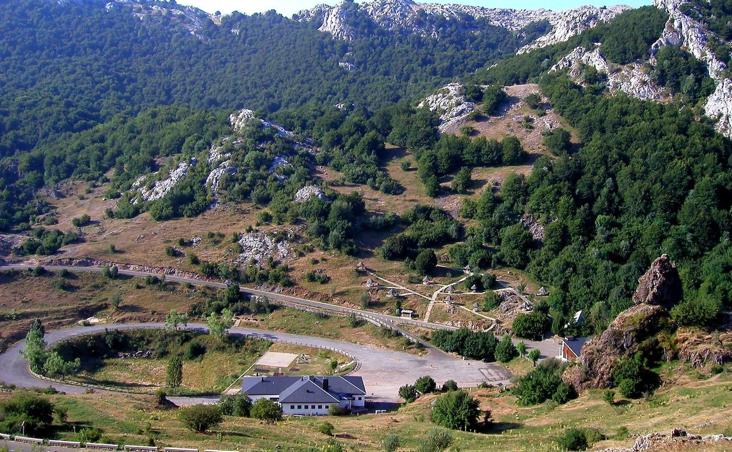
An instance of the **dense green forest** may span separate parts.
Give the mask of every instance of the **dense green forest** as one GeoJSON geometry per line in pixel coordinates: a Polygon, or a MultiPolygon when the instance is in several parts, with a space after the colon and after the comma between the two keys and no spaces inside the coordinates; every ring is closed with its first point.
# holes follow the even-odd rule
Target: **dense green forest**
{"type": "Polygon", "coordinates": [[[105,8],[105,1],[75,2],[54,2],[35,0],[0,3],[0,58],[3,62],[0,81],[0,157],[35,147],[40,142],[67,133],[85,130],[121,112],[135,113],[145,108],[176,103],[202,109],[236,109],[246,107],[271,112],[312,102],[324,105],[355,103],[373,108],[426,93],[449,78],[463,75],[514,51],[534,36],[535,32],[515,33],[482,22],[468,28],[443,26],[440,40],[414,35],[399,36],[376,31],[347,44],[315,30],[310,25],[287,19],[273,12],[248,16],[236,13],[225,17],[220,27],[205,18],[198,37],[162,18],[137,19],[126,7],[105,8]],[[338,66],[344,59],[356,66],[350,72],[338,66]]]}
{"type": "Polygon", "coordinates": [[[526,268],[540,280],[557,288],[548,299],[555,331],[560,333],[567,320],[576,310],[583,309],[589,314],[586,328],[600,330],[620,311],[628,307],[638,278],[654,258],[666,252],[679,264],[685,291],[684,302],[673,312],[680,323],[703,324],[714,322],[721,309],[731,306],[732,273],[729,266],[732,195],[732,145],[709,125],[697,121],[689,109],[679,109],[678,105],[661,105],[620,96],[612,97],[597,94],[576,85],[563,76],[545,76],[542,80],[542,89],[554,106],[579,132],[583,144],[576,154],[563,153],[557,160],[542,156],[535,164],[531,177],[515,176],[505,181],[499,193],[485,192],[477,202],[467,202],[462,213],[481,222],[481,227],[469,231],[467,241],[454,254],[468,260],[472,254],[486,255],[483,243],[496,244],[486,249],[493,254],[492,265],[507,265],[526,268]],[[546,226],[546,236],[539,246],[517,221],[526,211],[541,218],[546,226]]]}
{"type": "Polygon", "coordinates": [[[597,26],[569,39],[565,42],[543,48],[524,54],[510,57],[477,73],[469,78],[474,82],[487,84],[492,83],[507,85],[522,83],[540,76],[576,47],[581,46],[591,50],[596,43],[600,43],[600,52],[611,63],[624,64],[649,57],[651,45],[658,39],[668,18],[668,14],[658,8],[647,6],[624,12],[611,21],[597,26]]]}

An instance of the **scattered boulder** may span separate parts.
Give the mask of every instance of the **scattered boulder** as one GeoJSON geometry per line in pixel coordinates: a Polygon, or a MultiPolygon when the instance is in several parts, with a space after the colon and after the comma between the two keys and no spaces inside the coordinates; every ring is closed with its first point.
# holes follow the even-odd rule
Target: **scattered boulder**
{"type": "Polygon", "coordinates": [[[189,162],[184,161],[179,163],[177,167],[169,172],[168,177],[162,180],[155,181],[152,186],[148,188],[144,183],[148,176],[143,176],[135,181],[131,188],[138,191],[144,201],[155,201],[163,198],[183,179],[189,174],[191,168],[195,166],[197,162],[193,157],[189,162]]]}
{"type": "Polygon", "coordinates": [[[426,98],[417,106],[420,108],[427,108],[431,111],[439,114],[441,123],[439,130],[443,133],[452,126],[465,120],[472,112],[476,111],[476,105],[465,97],[465,90],[463,85],[459,83],[450,83],[426,98]]]}
{"type": "Polygon", "coordinates": [[[321,200],[328,200],[325,194],[321,188],[313,185],[308,185],[298,190],[295,195],[294,199],[296,203],[302,203],[307,201],[313,198],[317,198],[321,200]]]}
{"type": "Polygon", "coordinates": [[[637,437],[634,445],[630,448],[620,448],[604,449],[604,452],[635,452],[657,450],[697,450],[702,449],[707,450],[706,447],[714,447],[715,451],[717,446],[724,450],[732,446],[732,438],[721,434],[704,436],[700,435],[692,434],[680,428],[676,428],[669,432],[665,433],[653,433],[637,437]]]}
{"type": "Polygon", "coordinates": [[[524,214],[519,222],[529,231],[535,241],[543,241],[545,237],[545,230],[544,226],[539,222],[537,218],[530,214],[524,214]]]}
{"type": "Polygon", "coordinates": [[[238,243],[241,247],[241,252],[237,262],[242,263],[251,263],[258,264],[267,261],[270,257],[276,260],[280,260],[288,258],[291,253],[291,248],[289,242],[285,240],[277,241],[272,237],[264,233],[254,232],[242,236],[238,243]]]}
{"type": "Polygon", "coordinates": [[[677,332],[675,341],[679,359],[688,363],[697,368],[702,368],[711,365],[721,365],[732,360],[732,350],[728,346],[732,341],[732,331],[711,333],[697,329],[682,329],[677,332]]]}
{"type": "Polygon", "coordinates": [[[638,281],[639,284],[632,298],[635,304],[642,304],[659,305],[666,308],[670,308],[681,300],[682,296],[682,284],[676,267],[667,255],[664,254],[653,262],[647,272],[638,281]]]}

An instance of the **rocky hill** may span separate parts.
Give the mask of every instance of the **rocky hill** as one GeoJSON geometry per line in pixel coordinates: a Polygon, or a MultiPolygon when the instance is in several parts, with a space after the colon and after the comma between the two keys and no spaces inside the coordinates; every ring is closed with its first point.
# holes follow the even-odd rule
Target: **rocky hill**
{"type": "Polygon", "coordinates": [[[709,29],[702,19],[703,15],[695,12],[695,3],[687,0],[655,0],[655,6],[669,15],[668,19],[660,36],[650,47],[647,58],[625,64],[616,64],[607,59],[599,45],[594,47],[578,46],[565,55],[552,67],[551,71],[567,70],[574,80],[581,82],[582,74],[585,67],[590,67],[607,77],[608,89],[614,93],[621,93],[644,100],[667,101],[673,94],[667,89],[657,83],[651,75],[657,65],[656,55],[662,48],[670,46],[682,49],[704,64],[707,74],[714,82],[715,89],[706,99],[703,108],[705,115],[715,121],[717,130],[728,137],[732,136],[732,82],[729,77],[727,65],[720,57],[712,44],[720,42],[729,54],[729,43],[709,29]]]}
{"type": "Polygon", "coordinates": [[[346,1],[335,6],[319,5],[312,9],[303,11],[296,15],[295,19],[314,24],[321,31],[329,33],[336,39],[353,40],[369,29],[376,28],[395,33],[406,33],[439,38],[445,27],[459,26],[479,33],[486,24],[516,32],[529,32],[527,27],[533,27],[532,32],[536,34],[531,41],[518,51],[522,52],[564,41],[573,36],[600,23],[610,20],[628,8],[624,6],[602,7],[583,6],[579,8],[561,11],[554,11],[543,9],[530,10],[504,9],[452,4],[417,3],[411,0],[374,0],[357,7],[351,2],[346,1]],[[362,27],[363,21],[367,21],[369,27],[362,27]]]}

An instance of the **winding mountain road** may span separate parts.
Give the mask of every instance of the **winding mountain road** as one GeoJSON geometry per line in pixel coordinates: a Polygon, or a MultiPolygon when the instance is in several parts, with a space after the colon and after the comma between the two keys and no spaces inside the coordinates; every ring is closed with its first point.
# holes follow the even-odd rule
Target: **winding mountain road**
{"type": "MultiPolygon", "coordinates": [[[[411,384],[419,377],[425,375],[431,375],[439,385],[450,379],[454,380],[462,387],[476,386],[483,382],[494,384],[507,384],[510,374],[506,369],[498,365],[478,361],[466,360],[432,350],[422,356],[343,341],[247,328],[235,327],[229,330],[231,334],[242,334],[275,342],[284,342],[319,348],[326,348],[340,351],[356,359],[360,365],[358,375],[362,376],[371,400],[378,402],[398,402],[398,390],[402,385],[411,384]]],[[[47,388],[51,386],[60,391],[68,393],[82,393],[86,391],[85,387],[42,379],[32,374],[22,353],[26,341],[21,341],[9,347],[4,353],[0,354],[0,382],[25,388],[47,388]]],[[[157,329],[165,327],[160,323],[147,323],[143,324],[114,324],[85,327],[79,326],[47,332],[45,339],[49,346],[70,338],[112,330],[157,329]]],[[[188,324],[188,329],[207,329],[203,324],[188,324]]]]}

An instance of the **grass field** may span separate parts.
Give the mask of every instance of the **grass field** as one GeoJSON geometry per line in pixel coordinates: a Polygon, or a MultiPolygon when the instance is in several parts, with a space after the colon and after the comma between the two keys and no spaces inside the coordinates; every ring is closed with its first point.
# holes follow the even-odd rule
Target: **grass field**
{"type": "MultiPolygon", "coordinates": [[[[558,451],[554,438],[570,427],[597,428],[607,439],[595,444],[596,448],[627,447],[633,443],[635,436],[678,427],[700,434],[732,433],[732,376],[727,368],[722,374],[711,377],[674,365],[664,371],[677,375],[674,385],[663,387],[647,399],[625,400],[611,406],[602,399],[602,391],[590,391],[562,406],[550,402],[534,407],[518,407],[513,396],[494,389],[472,390],[472,395],[479,399],[483,410],[491,410],[494,421],[492,428],[486,433],[452,432],[454,450],[473,451],[558,451]]],[[[427,396],[392,413],[351,417],[307,418],[290,418],[276,425],[267,425],[247,418],[229,418],[210,434],[194,434],[183,428],[174,410],[159,410],[151,396],[131,396],[86,394],[73,396],[54,395],[51,399],[68,410],[68,420],[79,429],[87,425],[102,429],[104,441],[145,444],[151,436],[159,445],[190,446],[231,450],[310,450],[324,446],[328,438],[318,432],[318,427],[325,419],[334,425],[338,442],[347,450],[379,450],[381,441],[387,433],[397,433],[405,450],[416,450],[434,425],[430,420],[430,405],[435,396],[427,396]]],[[[69,428],[60,432],[62,438],[72,439],[77,436],[69,428]]],[[[725,450],[709,448],[697,450],[725,450]]]]}

